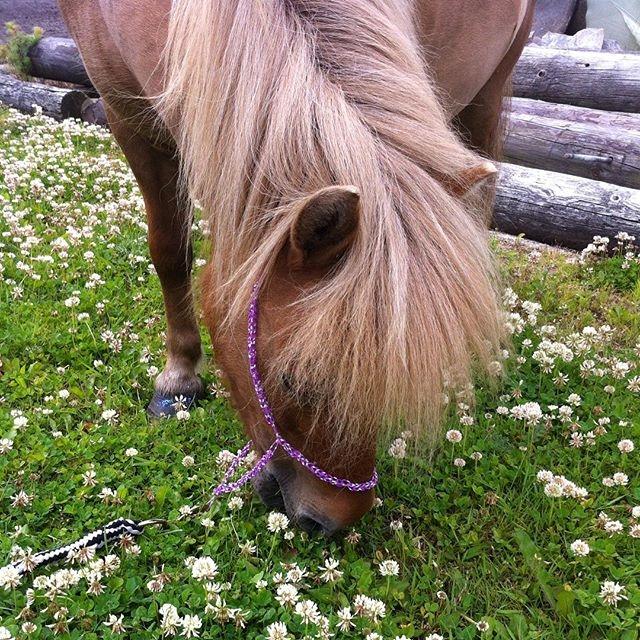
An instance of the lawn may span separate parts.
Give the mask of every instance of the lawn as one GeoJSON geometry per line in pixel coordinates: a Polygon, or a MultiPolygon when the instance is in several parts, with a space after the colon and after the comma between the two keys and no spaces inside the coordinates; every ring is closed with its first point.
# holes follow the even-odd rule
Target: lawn
{"type": "MultiPolygon", "coordinates": [[[[235,450],[244,443],[241,428],[225,399],[212,363],[203,372],[212,395],[200,407],[176,419],[149,421],[144,409],[163,358],[164,317],[159,285],[148,255],[142,200],[130,172],[109,133],[95,127],[0,111],[0,563],[67,542],[116,517],[166,518],[166,527],[149,527],[141,537],[58,566],[42,567],[20,581],[8,570],[0,570],[0,638],[159,638],[165,636],[213,638],[380,638],[635,639],[640,632],[640,261],[625,239],[610,238],[611,258],[598,250],[604,240],[582,255],[495,241],[505,283],[505,320],[513,335],[499,385],[478,379],[475,393],[457,397],[436,451],[405,439],[380,443],[378,505],[356,528],[333,540],[309,537],[266,510],[249,489],[214,503],[210,511],[199,511],[235,450]]],[[[200,254],[206,251],[206,227],[193,225],[200,254]]]]}

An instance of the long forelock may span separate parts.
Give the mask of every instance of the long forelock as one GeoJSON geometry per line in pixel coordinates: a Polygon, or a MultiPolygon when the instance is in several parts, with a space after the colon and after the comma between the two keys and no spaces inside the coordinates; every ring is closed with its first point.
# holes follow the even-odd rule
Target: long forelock
{"type": "Polygon", "coordinates": [[[295,302],[285,345],[268,368],[272,372],[288,372],[301,389],[322,389],[326,392],[322,420],[332,420],[340,447],[352,446],[383,424],[401,424],[431,435],[437,432],[446,380],[468,381],[475,362],[488,363],[499,345],[500,331],[492,262],[481,212],[451,196],[442,185],[480,161],[453,134],[416,46],[409,1],[395,0],[270,0],[257,6],[248,0],[228,0],[214,4],[200,0],[174,0],[167,54],[167,89],[160,107],[168,119],[180,113],[178,144],[189,189],[211,215],[214,270],[211,291],[203,292],[227,312],[228,326],[244,320],[252,286],[268,277],[286,240],[296,200],[331,184],[356,184],[361,191],[361,223],[356,241],[333,272],[295,302]],[[214,71],[200,63],[205,45],[210,48],[214,71]]]}

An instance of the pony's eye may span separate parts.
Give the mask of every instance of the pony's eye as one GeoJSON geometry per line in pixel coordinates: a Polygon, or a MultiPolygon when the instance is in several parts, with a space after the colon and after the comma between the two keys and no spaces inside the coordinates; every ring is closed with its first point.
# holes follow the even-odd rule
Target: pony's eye
{"type": "Polygon", "coordinates": [[[280,378],[282,386],[289,395],[295,395],[295,391],[293,381],[290,375],[283,373],[280,378]]]}
{"type": "Polygon", "coordinates": [[[288,374],[284,373],[279,377],[283,388],[287,395],[301,407],[310,407],[313,403],[313,394],[298,388],[293,378],[288,374]]]}

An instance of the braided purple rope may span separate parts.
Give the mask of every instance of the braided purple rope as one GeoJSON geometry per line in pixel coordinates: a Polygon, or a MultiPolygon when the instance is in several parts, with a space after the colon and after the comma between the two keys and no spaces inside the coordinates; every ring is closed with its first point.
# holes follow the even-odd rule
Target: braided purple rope
{"type": "Polygon", "coordinates": [[[378,475],[375,469],[370,479],[366,482],[358,483],[328,473],[306,457],[303,453],[286,440],[279,431],[260,376],[257,359],[258,306],[259,286],[255,284],[248,313],[248,330],[247,347],[250,373],[255,392],[265,421],[271,428],[276,439],[260,458],[253,467],[233,482],[229,481],[241,463],[248,455],[252,447],[251,440],[240,450],[227,470],[220,484],[214,489],[213,493],[216,497],[236,490],[258,475],[275,454],[279,446],[288,456],[302,465],[320,480],[334,486],[354,492],[362,492],[371,490],[377,485],[378,475]]]}

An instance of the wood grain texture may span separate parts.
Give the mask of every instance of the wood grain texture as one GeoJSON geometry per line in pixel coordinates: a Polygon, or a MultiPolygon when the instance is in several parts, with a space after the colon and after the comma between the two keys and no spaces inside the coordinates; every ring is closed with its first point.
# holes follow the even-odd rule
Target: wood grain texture
{"type": "Polygon", "coordinates": [[[538,113],[517,111],[517,103],[509,116],[504,152],[507,161],[524,166],[565,173],[633,188],[640,189],[640,116],[630,115],[628,126],[617,126],[617,122],[624,119],[613,113],[559,105],[555,113],[547,112],[545,116],[538,113]]]}
{"type": "Polygon", "coordinates": [[[42,84],[22,81],[8,74],[0,73],[0,103],[17,109],[26,113],[34,113],[34,105],[41,107],[44,114],[57,120],[61,120],[69,117],[80,118],[82,107],[88,96],[82,91],[65,89],[42,84]]]}
{"type": "Polygon", "coordinates": [[[524,51],[516,66],[513,78],[513,87],[515,96],[599,109],[635,113],[640,113],[640,54],[587,51],[571,51],[529,46],[524,51]]]}
{"type": "Polygon", "coordinates": [[[621,230],[640,238],[640,191],[606,183],[549,171],[502,164],[500,170],[494,214],[494,226],[499,230],[513,235],[524,234],[527,238],[548,244],[564,246],[581,250],[590,243],[594,235],[613,236],[621,230]]]}
{"type": "Polygon", "coordinates": [[[515,97],[505,101],[505,109],[517,114],[528,114],[582,123],[592,123],[625,129],[635,132],[640,131],[640,114],[615,111],[606,111],[571,105],[555,103],[532,99],[515,97]]]}
{"type": "Polygon", "coordinates": [[[78,50],[74,42],[70,38],[50,37],[45,37],[40,40],[30,49],[29,54],[32,67],[31,74],[36,77],[90,86],[91,84],[78,50]]]}

